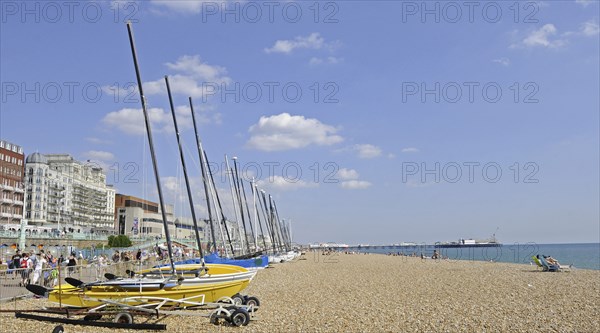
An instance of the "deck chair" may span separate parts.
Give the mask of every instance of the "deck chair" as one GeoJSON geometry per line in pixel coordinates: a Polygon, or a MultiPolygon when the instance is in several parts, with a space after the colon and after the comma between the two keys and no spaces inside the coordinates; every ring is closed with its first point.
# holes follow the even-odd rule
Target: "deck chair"
{"type": "Polygon", "coordinates": [[[543,255],[539,255],[538,258],[540,262],[544,268],[544,271],[554,272],[558,272],[560,269],[561,268],[557,265],[549,264],[545,259],[543,255]]]}
{"type": "Polygon", "coordinates": [[[544,267],[540,261],[537,257],[538,256],[533,256],[531,257],[534,263],[536,263],[537,267],[542,268],[542,270],[545,270],[544,267]]]}

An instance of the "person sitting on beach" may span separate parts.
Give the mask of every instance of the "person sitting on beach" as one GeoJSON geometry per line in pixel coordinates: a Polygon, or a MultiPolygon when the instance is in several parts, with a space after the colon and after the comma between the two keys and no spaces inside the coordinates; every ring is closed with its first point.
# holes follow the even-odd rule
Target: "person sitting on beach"
{"type": "Polygon", "coordinates": [[[437,250],[434,250],[432,257],[432,259],[438,259],[440,258],[439,254],[437,250]]]}
{"type": "Polygon", "coordinates": [[[545,259],[549,264],[558,266],[560,268],[561,266],[559,262],[555,259],[550,256],[544,256],[545,259]]]}

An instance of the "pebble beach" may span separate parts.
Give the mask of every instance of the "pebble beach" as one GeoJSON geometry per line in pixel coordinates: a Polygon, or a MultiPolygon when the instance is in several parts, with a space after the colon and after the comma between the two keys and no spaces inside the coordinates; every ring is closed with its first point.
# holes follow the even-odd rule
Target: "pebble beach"
{"type": "MultiPolygon", "coordinates": [[[[423,260],[419,258],[378,255],[339,254],[325,255],[310,252],[294,262],[275,265],[259,272],[245,293],[260,298],[261,305],[257,318],[244,327],[213,326],[205,317],[171,316],[161,321],[167,325],[167,332],[581,332],[600,332],[600,271],[577,269],[557,273],[543,272],[534,265],[448,260],[423,260]]],[[[0,332],[34,331],[39,333],[50,332],[57,324],[18,319],[11,313],[0,313],[0,332]]],[[[0,304],[1,309],[32,308],[44,306],[46,300],[29,298],[21,301],[0,304]]],[[[114,332],[114,329],[64,325],[65,332],[114,332]]],[[[141,332],[132,330],[117,330],[121,332],[141,332]]],[[[142,318],[136,318],[136,322],[141,322],[142,318]]]]}

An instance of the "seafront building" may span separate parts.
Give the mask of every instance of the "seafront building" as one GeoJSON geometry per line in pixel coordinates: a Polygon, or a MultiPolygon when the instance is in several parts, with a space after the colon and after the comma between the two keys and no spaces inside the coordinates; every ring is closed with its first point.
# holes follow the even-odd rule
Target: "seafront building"
{"type": "Polygon", "coordinates": [[[79,232],[89,232],[96,228],[112,228],[114,224],[115,191],[111,186],[106,184],[106,177],[100,168],[96,165],[75,160],[70,154],[41,154],[36,152],[27,157],[25,163],[25,218],[30,226],[47,227],[56,233],[79,232]]]}
{"type": "Polygon", "coordinates": [[[2,139],[0,139],[0,224],[3,228],[9,225],[19,225],[23,217],[24,197],[23,179],[24,171],[24,153],[22,147],[2,139]]]}
{"type": "MultiPolygon", "coordinates": [[[[158,203],[127,195],[120,194],[116,194],[114,212],[115,220],[114,229],[120,234],[136,237],[140,236],[161,237],[165,236],[162,214],[158,203]]],[[[181,217],[174,217],[174,213],[173,205],[166,204],[166,214],[170,235],[175,238],[191,238],[195,239],[195,232],[193,228],[193,222],[191,218],[181,217]]],[[[199,230],[201,238],[205,238],[205,223],[202,219],[199,223],[199,230]]]]}
{"type": "MultiPolygon", "coordinates": [[[[30,237],[49,237],[54,238],[72,234],[101,236],[102,235],[121,234],[136,238],[165,237],[161,211],[158,203],[128,195],[117,194],[112,185],[106,185],[106,176],[101,168],[94,163],[77,161],[70,154],[43,154],[36,152],[25,157],[22,147],[0,139],[0,229],[13,233],[11,237],[17,236],[23,222],[30,237]]],[[[172,238],[195,240],[195,230],[193,220],[186,216],[174,216],[174,205],[166,205],[167,224],[172,238]]],[[[217,242],[221,244],[226,234],[225,226],[237,249],[241,247],[240,238],[243,233],[237,222],[227,220],[224,225],[219,218],[215,218],[214,225],[217,242]]],[[[212,231],[208,219],[198,219],[198,231],[203,242],[212,242],[212,231]]],[[[253,243],[252,235],[248,235],[249,242],[253,243]]]]}

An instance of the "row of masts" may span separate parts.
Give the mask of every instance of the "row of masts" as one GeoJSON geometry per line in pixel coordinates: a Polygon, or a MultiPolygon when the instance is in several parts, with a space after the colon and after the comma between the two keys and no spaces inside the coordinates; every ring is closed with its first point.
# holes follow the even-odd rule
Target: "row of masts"
{"type": "MultiPolygon", "coordinates": [[[[214,237],[211,245],[213,249],[221,249],[227,257],[244,257],[258,254],[262,252],[273,253],[281,253],[291,251],[292,245],[289,222],[280,219],[276,204],[271,195],[267,195],[265,191],[258,188],[257,182],[253,179],[249,182],[240,176],[237,157],[232,157],[233,167],[230,166],[228,157],[224,156],[230,188],[231,198],[236,221],[235,225],[228,224],[228,219],[225,215],[218,192],[216,188],[213,175],[206,164],[203,169],[208,170],[208,178],[204,183],[207,194],[207,202],[211,232],[211,237],[217,230],[221,236],[219,240],[214,237]],[[230,235],[238,234],[237,240],[230,235]],[[235,233],[230,228],[237,228],[235,233]],[[250,191],[246,190],[249,185],[250,191]],[[218,223],[218,227],[214,226],[218,223]]],[[[204,164],[209,161],[204,151],[204,164]]]]}
{"type": "MultiPolygon", "coordinates": [[[[188,99],[193,123],[208,214],[208,221],[210,228],[210,248],[215,252],[222,250],[226,256],[231,258],[252,257],[261,253],[268,252],[275,254],[290,251],[292,246],[290,226],[280,219],[277,207],[271,195],[267,196],[264,190],[259,190],[254,179],[249,182],[252,196],[252,203],[248,202],[243,178],[239,176],[237,158],[233,157],[233,169],[229,165],[229,159],[225,157],[229,178],[230,187],[236,220],[238,228],[239,241],[232,238],[219,194],[215,185],[213,174],[208,165],[207,155],[202,146],[196,122],[192,98],[188,99]],[[268,235],[271,244],[267,245],[265,233],[268,235]],[[259,229],[262,246],[259,241],[259,229]]],[[[175,272],[175,265],[173,259],[172,241],[170,236],[156,156],[153,143],[146,99],[144,94],[134,41],[131,23],[127,23],[128,32],[141,101],[159,199],[171,269],[175,272]]],[[[165,75],[165,82],[184,175],[189,203],[196,241],[201,260],[204,256],[198,223],[195,212],[193,198],[188,175],[168,77],[165,75]]]]}

